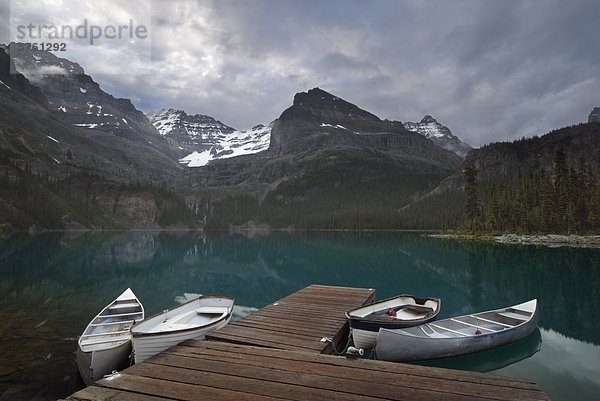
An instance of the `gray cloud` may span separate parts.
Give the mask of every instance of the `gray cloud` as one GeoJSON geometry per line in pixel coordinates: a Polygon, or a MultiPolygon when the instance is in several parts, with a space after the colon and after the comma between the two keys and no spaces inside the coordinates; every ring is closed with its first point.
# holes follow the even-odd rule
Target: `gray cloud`
{"type": "MultiPolygon", "coordinates": [[[[95,78],[105,90],[118,96],[131,98],[138,107],[148,110],[164,107],[182,108],[191,113],[208,114],[237,128],[246,128],[258,123],[268,123],[291,104],[294,93],[318,86],[384,118],[406,121],[420,120],[424,114],[431,114],[461,138],[476,146],[486,143],[545,133],[555,128],[584,121],[592,108],[600,105],[600,41],[596,38],[600,21],[600,2],[593,0],[505,0],[380,0],[366,1],[222,0],[178,1],[154,0],[152,4],[152,73],[144,75],[127,75],[128,55],[111,52],[109,74],[95,78]]],[[[105,50],[100,47],[76,60],[85,68],[102,62],[105,50]]],[[[7,0],[0,0],[0,12],[5,13],[7,0]]]]}

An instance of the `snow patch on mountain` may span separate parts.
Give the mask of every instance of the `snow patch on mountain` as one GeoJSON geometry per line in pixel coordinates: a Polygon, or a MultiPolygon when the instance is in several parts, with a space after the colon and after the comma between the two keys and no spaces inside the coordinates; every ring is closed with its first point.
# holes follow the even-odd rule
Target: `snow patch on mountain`
{"type": "Polygon", "coordinates": [[[166,138],[172,148],[180,151],[185,157],[180,158],[180,163],[193,167],[203,166],[216,159],[226,158],[259,152],[268,148],[270,143],[271,126],[258,125],[248,130],[237,130],[207,115],[188,115],[184,110],[164,109],[157,112],[147,113],[148,118],[161,135],[166,138]]]}
{"type": "Polygon", "coordinates": [[[344,126],[337,124],[338,125],[334,125],[326,123],[322,123],[321,122],[320,127],[328,127],[342,129],[348,130],[344,126]]]}
{"type": "Polygon", "coordinates": [[[194,151],[193,153],[183,158],[179,159],[180,163],[188,166],[189,167],[196,167],[203,166],[207,164],[213,159],[213,155],[211,153],[212,149],[201,152],[194,151]]]}
{"type": "Polygon", "coordinates": [[[213,160],[228,158],[256,153],[265,150],[269,147],[272,124],[268,126],[258,125],[249,130],[234,131],[230,134],[221,142],[204,151],[200,152],[196,151],[179,160],[181,164],[185,164],[189,167],[198,167],[206,165],[213,160]]]}

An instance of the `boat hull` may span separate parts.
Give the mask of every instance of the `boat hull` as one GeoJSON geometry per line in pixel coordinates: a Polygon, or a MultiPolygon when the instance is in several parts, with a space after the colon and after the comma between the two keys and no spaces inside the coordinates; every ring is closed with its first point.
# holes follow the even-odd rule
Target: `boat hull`
{"type": "Polygon", "coordinates": [[[200,339],[207,334],[228,324],[232,316],[234,304],[234,299],[226,296],[211,295],[198,297],[176,307],[171,310],[166,310],[132,326],[131,330],[135,364],[140,362],[188,339],[200,339]]]}
{"type": "Polygon", "coordinates": [[[186,340],[193,339],[201,339],[206,335],[217,329],[224,327],[231,320],[231,314],[227,319],[220,321],[216,324],[207,327],[203,327],[193,330],[178,332],[169,332],[145,334],[141,336],[134,334],[132,340],[135,363],[139,363],[161,352],[186,340]]]}
{"type": "Polygon", "coordinates": [[[87,352],[78,347],[77,354],[77,364],[79,373],[85,384],[88,386],[115,370],[122,370],[130,365],[130,359],[132,348],[131,341],[127,341],[118,346],[101,350],[95,350],[87,352]]]}
{"type": "Polygon", "coordinates": [[[401,330],[380,329],[376,339],[376,350],[377,358],[386,361],[401,362],[442,358],[463,355],[486,350],[513,342],[526,337],[536,329],[539,318],[537,307],[529,320],[511,328],[507,328],[499,332],[482,334],[465,337],[434,338],[411,335],[401,330]]]}

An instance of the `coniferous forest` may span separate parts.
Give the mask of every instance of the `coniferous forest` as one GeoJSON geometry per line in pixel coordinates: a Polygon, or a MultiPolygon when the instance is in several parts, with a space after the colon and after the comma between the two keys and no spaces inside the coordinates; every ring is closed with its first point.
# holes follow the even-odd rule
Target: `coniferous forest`
{"type": "Polygon", "coordinates": [[[524,233],[541,233],[584,234],[600,231],[600,177],[595,173],[591,164],[583,157],[571,162],[566,158],[564,150],[558,149],[554,155],[553,169],[549,171],[539,166],[512,177],[507,177],[501,180],[480,182],[477,177],[477,169],[470,167],[464,170],[467,221],[464,227],[467,231],[488,233],[501,232],[524,233]]]}

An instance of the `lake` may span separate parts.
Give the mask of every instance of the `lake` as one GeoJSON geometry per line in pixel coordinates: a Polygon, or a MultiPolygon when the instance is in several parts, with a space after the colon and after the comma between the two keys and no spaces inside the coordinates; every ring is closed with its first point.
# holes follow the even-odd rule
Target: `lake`
{"type": "Polygon", "coordinates": [[[597,400],[600,388],[600,250],[515,246],[428,238],[415,233],[335,232],[309,232],[279,233],[251,238],[220,232],[83,232],[51,233],[34,236],[20,233],[0,242],[0,401],[53,400],[67,396],[82,386],[75,363],[77,339],[91,318],[129,286],[144,304],[148,316],[173,306],[187,294],[230,294],[243,309],[260,308],[312,283],[358,287],[375,288],[377,300],[403,293],[442,298],[441,318],[511,305],[535,298],[540,301],[541,317],[539,329],[526,339],[485,353],[444,360],[421,362],[429,365],[480,371],[535,380],[553,400],[597,400]]]}

